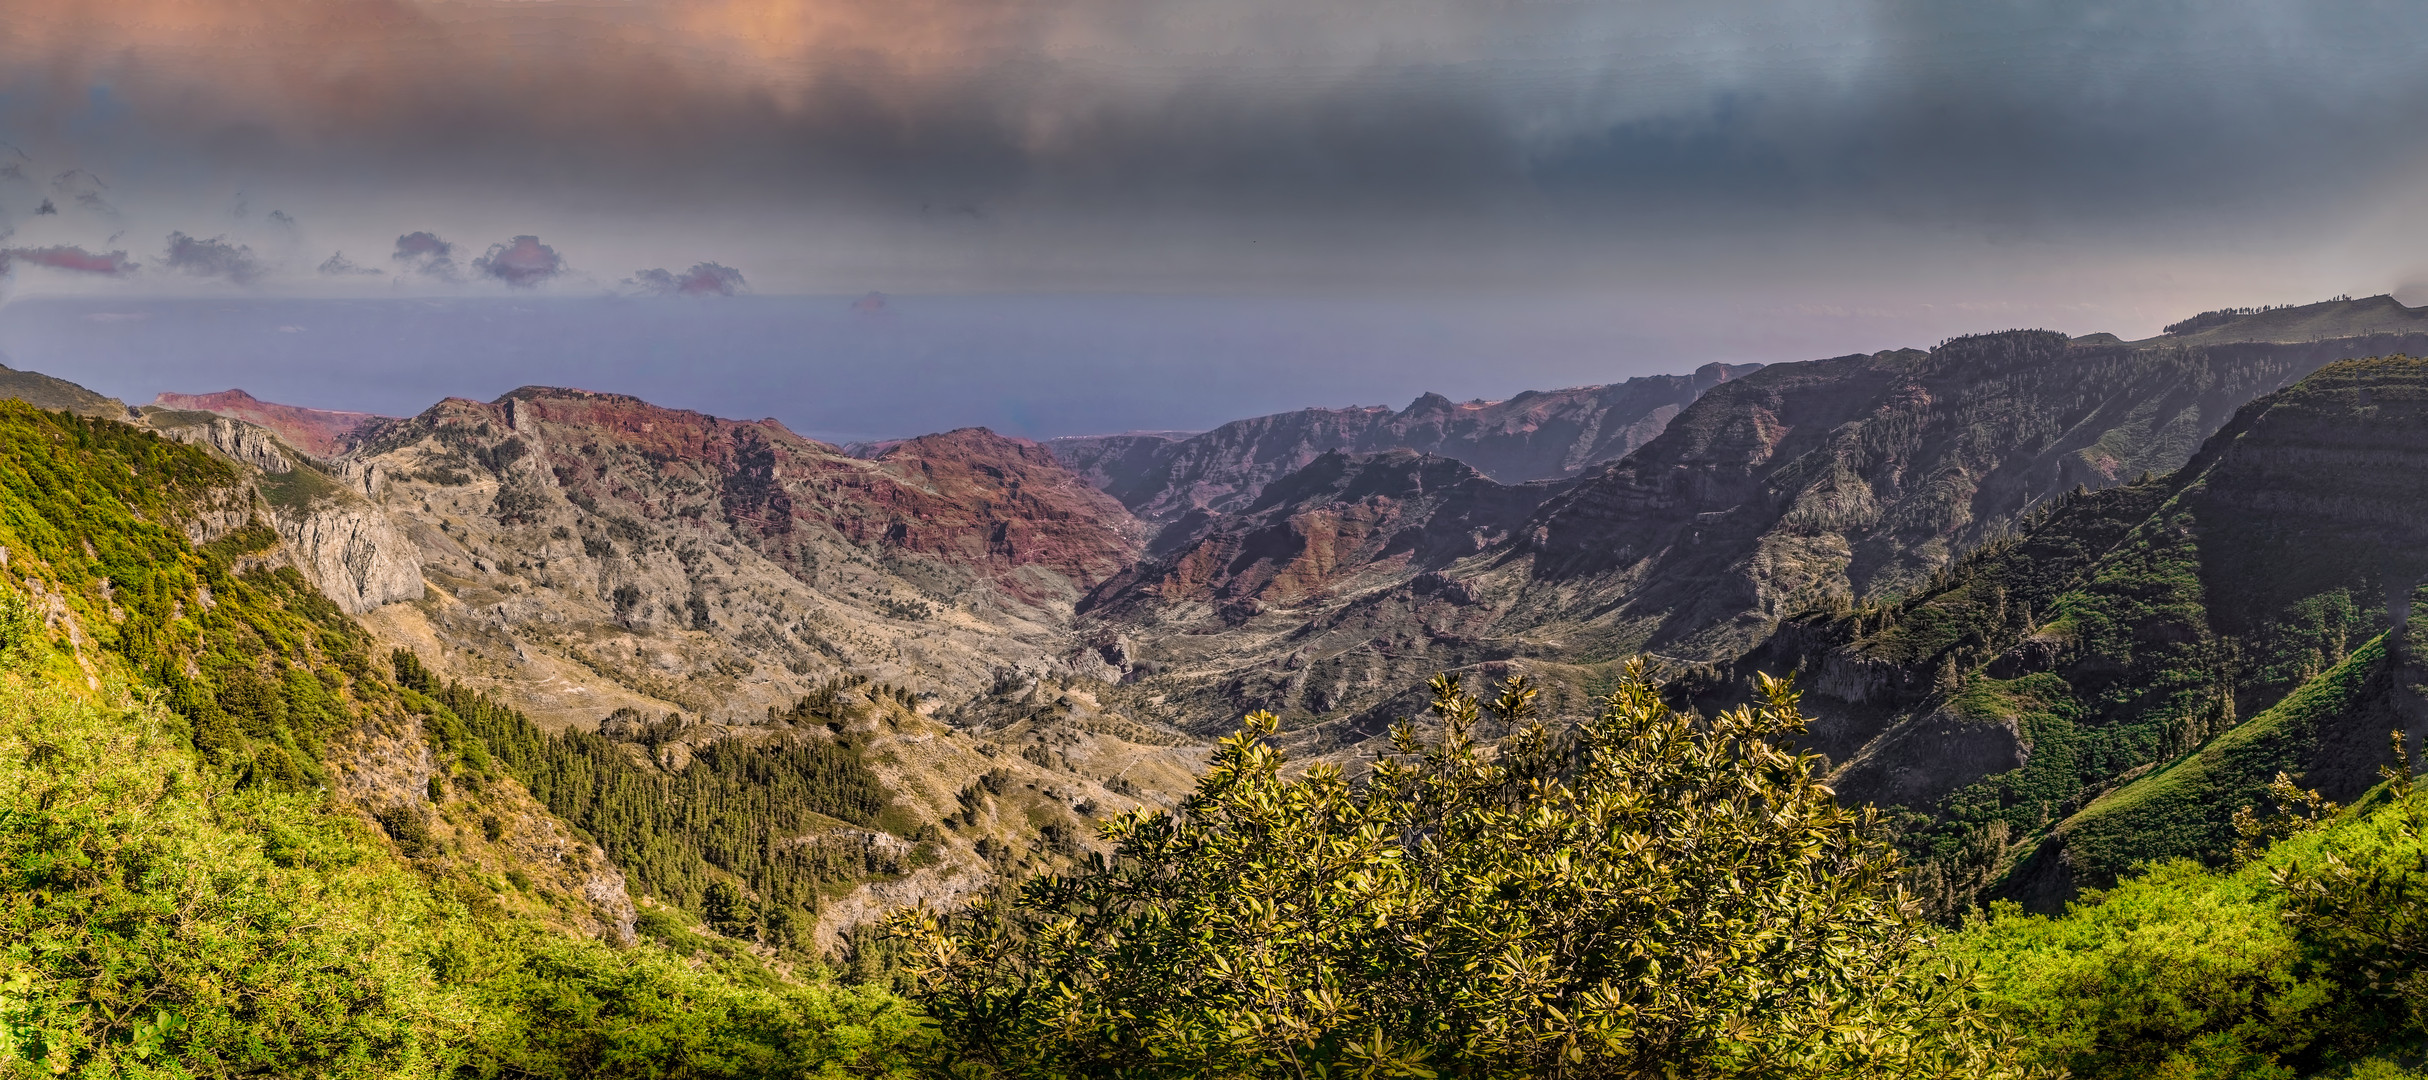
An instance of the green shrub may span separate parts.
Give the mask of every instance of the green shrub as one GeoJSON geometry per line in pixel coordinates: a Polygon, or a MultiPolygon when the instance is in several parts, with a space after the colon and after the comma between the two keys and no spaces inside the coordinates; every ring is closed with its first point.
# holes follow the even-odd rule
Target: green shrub
{"type": "Polygon", "coordinates": [[[2390,785],[2328,827],[2293,834],[2238,871],[2213,872],[2185,859],[2163,863],[2070,907],[2061,917],[2040,917],[2002,903],[1942,944],[1944,956],[1982,971],[1985,1005],[2020,1034],[2019,1046],[2038,1063],[2083,1078],[2193,1077],[2402,1076],[2428,1053],[2428,836],[2428,795],[2390,785]]]}
{"type": "Polygon", "coordinates": [[[1133,811],[1103,828],[1117,852],[1078,875],[1032,881],[1012,902],[942,920],[922,912],[897,919],[924,1002],[970,1076],[1980,1076],[2000,1072],[1955,971],[1917,962],[1928,933],[1896,882],[1899,860],[1817,781],[1815,759],[1773,745],[1803,724],[1784,682],[1764,680],[1764,704],[1704,719],[1672,712],[1637,664],[1597,719],[1558,734],[1530,721],[1533,691],[1512,679],[1491,707],[1501,723],[1525,725],[1488,754],[1467,735],[1480,706],[1452,677],[1434,682],[1442,741],[1423,746],[1403,727],[1397,749],[1362,787],[1327,765],[1285,780],[1271,713],[1257,713],[1219,747],[1195,794],[1178,814],[1133,811]]]}

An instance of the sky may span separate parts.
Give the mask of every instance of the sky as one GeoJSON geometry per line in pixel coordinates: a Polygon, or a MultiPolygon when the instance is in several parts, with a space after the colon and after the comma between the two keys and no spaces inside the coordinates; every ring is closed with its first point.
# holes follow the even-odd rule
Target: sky
{"type": "Polygon", "coordinates": [[[2145,2],[1312,0],[0,0],[0,351],[124,395],[225,388],[320,394],[311,404],[412,412],[440,391],[486,397],[526,381],[669,390],[711,408],[764,404],[802,427],[899,435],[929,424],[987,423],[1030,435],[1183,425],[1304,404],[1399,403],[1425,389],[1477,397],[1732,361],[1774,361],[1923,344],[1962,332],[2033,326],[2140,337],[2197,310],[2381,293],[2428,299],[2428,29],[2411,0],[2149,0],[2145,2]],[[887,347],[917,363],[883,363],[857,301],[884,294],[887,347]],[[520,309],[520,331],[483,332],[520,309]]]}

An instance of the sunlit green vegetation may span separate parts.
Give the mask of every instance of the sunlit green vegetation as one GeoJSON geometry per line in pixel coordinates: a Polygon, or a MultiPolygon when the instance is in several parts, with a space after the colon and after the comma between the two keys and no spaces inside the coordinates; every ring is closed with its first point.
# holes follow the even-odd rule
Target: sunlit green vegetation
{"type": "Polygon", "coordinates": [[[2383,784],[2362,805],[2279,842],[2242,868],[2212,871],[2186,859],[2160,863],[2056,917],[2034,916],[2000,903],[1942,944],[1945,956],[1982,972],[1985,1007],[2019,1034],[2018,1045],[2035,1063],[2083,1078],[2172,1077],[2419,1077],[2428,1058],[2428,794],[2406,778],[2383,784]]]}
{"type": "Polygon", "coordinates": [[[900,919],[926,1004],[972,1076],[1930,1077],[2006,1074],[1956,969],[1924,962],[1930,928],[1896,882],[1900,864],[1867,815],[1843,809],[1815,777],[1815,759],[1773,745],[1803,725],[1790,691],[1773,681],[1760,704],[1705,719],[1672,711],[1638,665],[1592,721],[1553,730],[1533,720],[1533,691],[1514,678],[1488,707],[1493,725],[1514,732],[1489,753],[1471,737],[1481,705],[1448,676],[1433,684],[1444,736],[1427,745],[1402,728],[1397,750],[1360,786],[1325,765],[1290,779],[1269,739],[1278,721],[1260,712],[1224,743],[1181,813],[1133,812],[1105,828],[1117,851],[1078,874],[1033,880],[1013,901],[941,920],[919,913],[900,919]]]}
{"type": "Polygon", "coordinates": [[[1950,800],[1956,830],[2070,824],[2071,864],[2119,883],[2046,917],[2003,903],[1944,927],[1906,889],[1916,835],[1839,804],[1792,742],[1803,718],[1783,684],[1714,717],[1675,711],[1639,668],[1584,722],[1540,716],[1521,682],[1482,702],[1447,677],[1433,687],[1440,739],[1401,738],[1368,778],[1284,763],[1263,713],[1225,743],[1182,810],[1130,813],[1104,827],[1111,854],[995,893],[966,910],[905,915],[889,948],[864,940],[856,961],[909,966],[920,1004],[830,977],[806,932],[824,894],[926,858],[827,695],[771,719],[761,738],[688,745],[678,720],[642,718],[623,734],[547,733],[508,707],[390,654],[293,572],[267,563],[276,542],[233,468],[124,425],[0,405],[0,1076],[650,1077],[1001,1076],[1925,1077],[2026,1076],[2420,1080],[2428,1063],[2428,798],[2401,765],[2344,810],[2288,794],[2320,731],[2398,720],[2428,628],[2376,639],[2354,594],[2295,580],[2251,605],[2265,626],[2218,621],[2218,574],[2179,529],[2180,491],[2157,482],[2069,500],[1894,611],[1839,612],[1902,662],[1960,670],[1917,689],[1959,709],[2021,718],[2034,761],[1950,800]],[[430,790],[523,791],[600,844],[645,897],[636,945],[618,947],[509,906],[410,814],[388,821],[330,796],[332,751],[363,732],[420,731],[440,768],[430,790]],[[1982,671],[2030,634],[2111,659],[2116,670],[1982,671]],[[2098,800],[2093,783],[2136,762],[2167,762],[2098,800]],[[867,838],[856,846],[776,843],[819,832],[867,838]],[[219,534],[198,546],[184,524],[203,517],[219,534]]]}

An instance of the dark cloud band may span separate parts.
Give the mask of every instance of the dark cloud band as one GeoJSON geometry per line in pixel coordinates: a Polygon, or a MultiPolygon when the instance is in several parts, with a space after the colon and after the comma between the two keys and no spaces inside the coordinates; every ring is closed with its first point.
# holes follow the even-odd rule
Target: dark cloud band
{"type": "MultiPolygon", "coordinates": [[[[1439,0],[1240,0],[1215,19],[1195,0],[1155,0],[1118,9],[1081,0],[1009,5],[973,0],[711,0],[665,5],[414,4],[399,0],[28,1],[0,57],[29,87],[110,85],[155,139],[187,139],[196,152],[387,175],[451,175],[467,167],[507,183],[564,182],[683,198],[849,196],[911,213],[1001,215],[1048,205],[1138,206],[1166,213],[1492,212],[1513,201],[1613,212],[1775,205],[1782,199],[1921,214],[1996,215],[2055,201],[2076,212],[2129,213],[2151,201],[2274,192],[2329,167],[2405,161],[2428,141],[2428,68],[2415,62],[2428,28],[2375,0],[2239,0],[2190,12],[2173,5],[1951,5],[1910,0],[1531,5],[1482,7],[1439,0]]],[[[87,107],[81,93],[50,101],[58,116],[87,107]]]]}
{"type": "Polygon", "coordinates": [[[250,285],[261,279],[268,270],[249,246],[230,242],[226,237],[198,238],[179,231],[169,234],[164,262],[167,267],[195,277],[222,279],[238,285],[250,285]]]}
{"type": "Polygon", "coordinates": [[[700,263],[678,274],[664,269],[647,269],[639,271],[626,282],[627,286],[648,294],[670,296],[736,296],[748,291],[747,283],[741,271],[716,263],[700,263]]]}

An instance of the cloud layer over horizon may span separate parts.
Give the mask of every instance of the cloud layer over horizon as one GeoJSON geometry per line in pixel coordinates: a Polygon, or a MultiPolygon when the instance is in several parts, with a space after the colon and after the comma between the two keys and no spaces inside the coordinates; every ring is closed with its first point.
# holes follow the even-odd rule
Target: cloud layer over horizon
{"type": "Polygon", "coordinates": [[[24,247],[150,248],[120,235],[225,243],[108,288],[402,291],[665,291],[678,266],[738,268],[760,292],[1087,290],[1205,291],[1738,290],[1824,309],[1910,291],[1935,304],[2163,294],[2162,305],[2270,302],[2428,282],[2428,189],[2415,179],[2428,156],[2428,26],[2398,0],[1952,5],[1901,0],[1472,3],[1466,0],[657,0],[463,0],[17,0],[0,45],[0,220],[24,247]],[[447,246],[379,257],[400,235],[447,246]]]}

